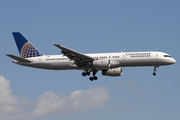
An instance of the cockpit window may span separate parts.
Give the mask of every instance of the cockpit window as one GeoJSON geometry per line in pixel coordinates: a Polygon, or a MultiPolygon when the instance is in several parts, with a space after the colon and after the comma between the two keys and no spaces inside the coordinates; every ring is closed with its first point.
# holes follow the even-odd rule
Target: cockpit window
{"type": "Polygon", "coordinates": [[[166,55],[163,56],[166,57],[170,57],[172,56],[166,55]]]}

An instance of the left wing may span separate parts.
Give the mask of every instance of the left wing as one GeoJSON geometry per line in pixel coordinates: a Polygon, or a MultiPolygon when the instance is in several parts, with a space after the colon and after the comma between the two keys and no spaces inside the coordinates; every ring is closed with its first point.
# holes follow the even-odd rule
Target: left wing
{"type": "Polygon", "coordinates": [[[74,60],[76,65],[80,67],[85,63],[95,60],[95,59],[91,57],[78,52],[70,49],[66,47],[62,46],[58,44],[54,44],[54,45],[62,50],[61,53],[68,57],[70,60],[74,60]]]}

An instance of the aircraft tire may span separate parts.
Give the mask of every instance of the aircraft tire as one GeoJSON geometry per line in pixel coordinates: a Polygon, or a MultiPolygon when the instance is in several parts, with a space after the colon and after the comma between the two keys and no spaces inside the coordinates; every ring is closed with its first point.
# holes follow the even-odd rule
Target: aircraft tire
{"type": "Polygon", "coordinates": [[[90,74],[90,72],[85,72],[87,73],[85,74],[89,76],[90,74]]]}
{"type": "Polygon", "coordinates": [[[153,75],[156,76],[156,74],[157,73],[153,72],[153,75]]]}
{"type": "Polygon", "coordinates": [[[93,77],[89,77],[89,80],[92,81],[93,81],[93,77]]]}
{"type": "Polygon", "coordinates": [[[99,79],[95,76],[92,78],[95,80],[99,79]]]}
{"type": "Polygon", "coordinates": [[[84,76],[85,78],[86,74],[85,71],[84,73],[83,71],[82,76],[84,76]]]}

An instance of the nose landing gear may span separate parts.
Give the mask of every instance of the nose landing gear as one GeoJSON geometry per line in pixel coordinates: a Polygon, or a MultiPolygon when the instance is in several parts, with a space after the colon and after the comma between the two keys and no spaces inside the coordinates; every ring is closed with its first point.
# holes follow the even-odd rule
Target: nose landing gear
{"type": "Polygon", "coordinates": [[[154,66],[154,70],[153,75],[156,76],[156,74],[157,68],[160,66],[154,66]]]}
{"type": "Polygon", "coordinates": [[[153,75],[156,76],[156,74],[157,73],[153,72],[153,75]]]}

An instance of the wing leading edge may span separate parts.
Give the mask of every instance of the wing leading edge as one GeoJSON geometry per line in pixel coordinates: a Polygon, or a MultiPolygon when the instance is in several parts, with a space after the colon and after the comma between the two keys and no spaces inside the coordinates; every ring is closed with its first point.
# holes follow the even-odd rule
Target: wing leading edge
{"type": "Polygon", "coordinates": [[[68,48],[60,45],[58,44],[54,44],[55,46],[62,50],[61,53],[65,56],[67,56],[70,60],[74,60],[76,65],[81,67],[83,63],[89,62],[95,60],[95,59],[91,57],[78,52],[68,48]]]}

